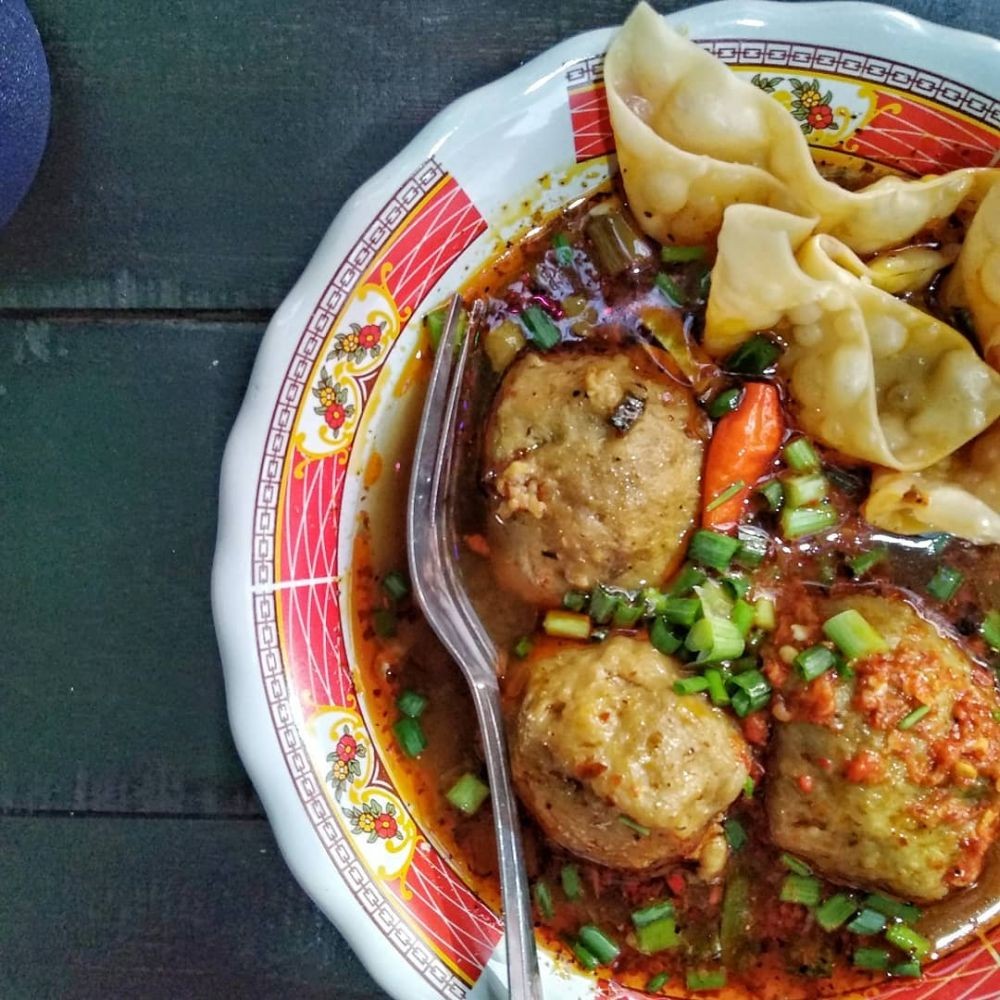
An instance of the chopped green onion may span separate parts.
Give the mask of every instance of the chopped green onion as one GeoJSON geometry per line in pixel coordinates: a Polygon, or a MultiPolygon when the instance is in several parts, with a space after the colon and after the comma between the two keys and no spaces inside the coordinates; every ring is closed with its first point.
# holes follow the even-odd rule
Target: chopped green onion
{"type": "Polygon", "coordinates": [[[641,265],[652,256],[649,246],[621,212],[613,210],[606,212],[595,212],[590,215],[585,226],[586,235],[591,241],[597,262],[603,272],[613,276],[641,265]]]}
{"type": "Polygon", "coordinates": [[[922,974],[922,969],[919,961],[913,960],[892,966],[888,971],[892,976],[899,977],[920,978],[922,974]]]}
{"type": "Polygon", "coordinates": [[[445,795],[448,800],[456,809],[466,815],[473,815],[489,796],[490,792],[489,786],[472,773],[464,773],[454,784],[445,795]]]}
{"type": "Polygon", "coordinates": [[[686,263],[702,259],[707,255],[705,246],[687,245],[665,245],[659,250],[662,263],[686,263]]]}
{"type": "Polygon", "coordinates": [[[613,624],[618,628],[628,628],[634,626],[643,615],[644,609],[643,605],[632,601],[620,595],[616,601],[614,612],[612,618],[613,624]]]}
{"type": "Polygon", "coordinates": [[[838,929],[849,919],[853,916],[857,908],[856,900],[846,894],[838,893],[824,901],[815,911],[815,915],[817,922],[822,929],[829,932],[838,929]]]}
{"type": "Polygon", "coordinates": [[[768,703],[771,693],[771,685],[765,676],[758,670],[750,670],[730,678],[730,682],[731,694],[732,707],[738,716],[744,717],[761,708],[768,703]]]}
{"type": "Polygon", "coordinates": [[[774,630],[776,623],[776,617],[775,604],[772,599],[761,597],[756,600],[754,604],[754,625],[758,628],[768,631],[774,630]]]}
{"type": "Polygon", "coordinates": [[[730,355],[723,361],[722,366],[724,370],[735,373],[751,375],[761,375],[776,362],[781,353],[780,347],[768,338],[760,334],[756,334],[742,344],[730,355]]]}
{"type": "Polygon", "coordinates": [[[820,645],[815,645],[799,653],[795,658],[793,663],[805,681],[809,682],[823,674],[835,665],[836,659],[834,653],[827,647],[820,645]]]}
{"type": "Polygon", "coordinates": [[[688,677],[680,678],[674,682],[673,691],[679,695],[688,695],[702,692],[707,690],[709,686],[708,680],[702,675],[695,675],[688,677]]]}
{"type": "Polygon", "coordinates": [[[665,655],[672,655],[681,647],[682,641],[670,628],[664,618],[657,616],[652,622],[649,632],[649,639],[654,648],[665,655]]]}
{"type": "Polygon", "coordinates": [[[754,622],[755,614],[754,607],[746,601],[740,598],[734,604],[731,618],[733,623],[743,637],[747,636],[754,622]]]}
{"type": "Polygon", "coordinates": [[[804,437],[797,437],[786,445],[782,451],[782,457],[789,468],[796,472],[815,472],[821,468],[820,458],[809,440],[804,437]]]}
{"type": "Polygon", "coordinates": [[[867,621],[856,609],[848,609],[827,620],[822,627],[824,635],[834,643],[849,661],[888,649],[886,641],[867,621]]]}
{"type": "Polygon", "coordinates": [[[889,954],[887,950],[874,948],[862,948],[855,950],[853,956],[853,965],[858,968],[874,971],[886,971],[889,966],[889,954]]]}
{"type": "Polygon", "coordinates": [[[520,659],[526,658],[532,650],[533,644],[529,636],[523,636],[518,639],[513,648],[513,652],[516,657],[520,659]]]}
{"type": "MultiPolygon", "coordinates": [[[[728,662],[727,666],[731,675],[747,672],[756,669],[760,664],[760,660],[755,656],[745,656],[734,659],[728,662]]],[[[748,644],[756,637],[752,634],[747,640],[748,644]]]]}
{"type": "Polygon", "coordinates": [[[756,492],[763,496],[772,512],[778,512],[783,505],[784,497],[784,489],[781,482],[777,479],[771,479],[757,488],[756,492]]]}
{"type": "Polygon", "coordinates": [[[688,562],[667,589],[670,597],[678,597],[690,592],[696,586],[703,584],[707,579],[707,574],[688,562]]]}
{"type": "Polygon", "coordinates": [[[553,239],[554,253],[557,263],[563,267],[568,267],[572,265],[574,260],[573,250],[568,237],[565,233],[557,233],[553,239]]]}
{"type": "Polygon", "coordinates": [[[918,960],[925,958],[931,949],[931,942],[912,928],[905,924],[899,923],[890,925],[884,935],[889,942],[918,960]]]}
{"type": "Polygon", "coordinates": [[[448,306],[437,308],[425,316],[425,322],[432,347],[436,349],[442,336],[447,318],[448,310],[448,306]]]}
{"type": "Polygon", "coordinates": [[[419,720],[404,716],[393,725],[393,730],[400,749],[408,756],[414,758],[420,755],[428,746],[427,740],[419,720]]]}
{"type": "Polygon", "coordinates": [[[687,648],[699,654],[698,663],[714,663],[740,656],[744,650],[745,644],[743,636],[732,621],[715,617],[705,617],[696,622],[688,633],[685,643],[687,648]]]}
{"type": "Polygon", "coordinates": [[[737,537],[740,544],[735,556],[735,561],[745,567],[752,569],[758,567],[763,561],[766,556],[770,543],[770,537],[764,529],[753,525],[740,525],[737,530],[737,537]]]}
{"type": "Polygon", "coordinates": [[[816,534],[823,530],[835,526],[838,520],[838,516],[835,510],[828,504],[823,503],[813,507],[802,507],[794,508],[787,505],[782,511],[780,517],[781,530],[784,538],[789,541],[816,534]]]}
{"type": "Polygon", "coordinates": [[[660,990],[666,984],[669,979],[669,974],[665,972],[660,972],[650,978],[646,984],[645,988],[647,992],[654,993],[660,990]]]}
{"type": "Polygon", "coordinates": [[[578,941],[573,941],[570,946],[574,955],[583,967],[589,971],[593,971],[598,967],[600,963],[596,957],[578,941]]]}
{"type": "Polygon", "coordinates": [[[666,916],[637,928],[635,936],[638,950],[644,954],[649,955],[677,947],[682,941],[676,927],[676,921],[674,916],[666,916]]]}
{"type": "Polygon", "coordinates": [[[739,851],[745,846],[748,840],[748,836],[745,829],[738,819],[731,818],[726,820],[723,825],[726,838],[730,848],[734,851],[739,851]]]}
{"type": "Polygon", "coordinates": [[[617,602],[617,595],[601,585],[599,585],[592,591],[588,609],[589,615],[595,624],[604,625],[611,621],[617,602]]]}
{"type": "Polygon", "coordinates": [[[903,732],[912,728],[922,720],[931,710],[931,705],[921,705],[909,713],[898,723],[897,728],[903,732]]]}
{"type": "Polygon", "coordinates": [[[588,594],[584,592],[574,591],[569,591],[562,597],[562,606],[566,609],[575,612],[582,612],[587,605],[590,599],[588,594]]]}
{"type": "Polygon", "coordinates": [[[653,282],[657,288],[673,306],[678,307],[683,306],[686,301],[686,296],[684,292],[672,278],[664,272],[659,272],[653,282]]]}
{"type": "Polygon", "coordinates": [[[610,964],[620,955],[620,948],[610,937],[593,924],[586,924],[580,928],[577,938],[580,944],[596,957],[601,964],[610,964]]]}
{"type": "Polygon", "coordinates": [[[712,512],[734,497],[747,487],[743,480],[738,480],[730,484],[705,506],[705,512],[712,512]]]}
{"type": "Polygon", "coordinates": [[[618,818],[621,823],[626,826],[638,835],[642,837],[649,836],[651,832],[649,828],[639,823],[627,815],[621,814],[618,818]]]}
{"type": "Polygon", "coordinates": [[[410,587],[406,577],[401,571],[392,571],[386,575],[382,582],[382,587],[393,602],[398,602],[408,595],[410,591],[410,587]]]}
{"type": "Polygon", "coordinates": [[[809,876],[813,874],[811,867],[804,862],[787,852],[783,852],[780,856],[781,863],[790,871],[801,876],[809,876]]]}
{"type": "Polygon", "coordinates": [[[695,592],[700,600],[703,616],[708,617],[729,619],[732,611],[734,601],[729,597],[726,587],[717,580],[706,580],[703,584],[695,588],[695,592]]]}
{"type": "Polygon", "coordinates": [[[579,900],[582,896],[582,884],[578,867],[572,864],[563,865],[560,875],[561,883],[564,894],[568,900],[573,901],[579,900]]]}
{"type": "Polygon", "coordinates": [[[592,626],[590,617],[584,614],[555,610],[550,610],[545,613],[542,624],[543,631],[550,636],[563,638],[586,639],[590,637],[592,626]]]}
{"type": "Polygon", "coordinates": [[[691,598],[669,597],[662,602],[660,610],[664,619],[668,622],[686,627],[693,626],[702,610],[702,604],[699,598],[691,598]]]}
{"type": "Polygon", "coordinates": [[[537,881],[534,887],[534,893],[536,904],[544,919],[552,919],[555,912],[551,892],[547,884],[543,881],[537,881]]]}
{"type": "Polygon", "coordinates": [[[733,387],[719,393],[707,404],[706,411],[710,419],[717,420],[737,409],[742,395],[742,389],[733,387]]]}
{"type": "Polygon", "coordinates": [[[749,590],[751,585],[751,580],[746,575],[737,573],[730,573],[723,577],[721,581],[724,587],[732,591],[734,598],[739,599],[745,597],[749,590]]]}
{"type": "Polygon", "coordinates": [[[865,907],[847,924],[847,930],[859,935],[873,935],[882,932],[886,926],[886,919],[885,915],[873,909],[865,907]]]}
{"type": "Polygon", "coordinates": [[[520,319],[534,345],[541,349],[546,350],[550,349],[558,344],[561,338],[560,331],[546,312],[537,305],[529,305],[520,313],[520,319]]]}
{"type": "Polygon", "coordinates": [[[648,905],[635,911],[631,915],[631,920],[636,929],[667,917],[674,918],[676,913],[674,903],[669,900],[663,900],[648,905]]]}
{"type": "Polygon", "coordinates": [[[805,876],[792,873],[786,876],[782,883],[780,894],[781,901],[796,903],[808,906],[814,906],[820,902],[822,887],[820,881],[812,876],[805,876]]]}
{"type": "Polygon", "coordinates": [[[829,488],[828,480],[820,473],[807,474],[790,476],[784,482],[786,504],[791,507],[800,507],[816,503],[823,500],[827,495],[829,488]]]}
{"type": "Polygon", "coordinates": [[[396,704],[398,709],[402,715],[413,718],[417,718],[423,713],[427,706],[428,702],[428,697],[409,689],[402,692],[397,699],[396,704]]]}
{"type": "Polygon", "coordinates": [[[717,570],[722,571],[726,570],[740,546],[739,540],[727,535],[702,528],[693,535],[688,554],[691,560],[717,570]]]}
{"type": "Polygon", "coordinates": [[[713,704],[717,706],[725,706],[730,704],[730,700],[721,671],[715,668],[709,668],[704,671],[704,676],[708,684],[707,691],[713,704]]]}
{"type": "Polygon", "coordinates": [[[980,629],[980,632],[985,642],[994,650],[1000,651],[1000,611],[994,610],[990,610],[986,615],[980,629]]]}
{"type": "Polygon", "coordinates": [[[687,970],[685,980],[687,989],[692,991],[713,990],[725,987],[727,980],[727,974],[725,969],[717,970],[687,970]]]}
{"type": "Polygon", "coordinates": [[[940,565],[927,586],[928,592],[935,598],[944,602],[951,600],[959,589],[964,579],[963,574],[949,566],[940,565]]]}
{"type": "Polygon", "coordinates": [[[888,556],[888,549],[880,546],[859,554],[846,561],[856,579],[863,576],[888,556]]]}
{"type": "Polygon", "coordinates": [[[889,917],[900,920],[908,924],[917,922],[922,914],[920,909],[914,905],[891,898],[878,893],[867,895],[864,905],[889,917]]]}
{"type": "Polygon", "coordinates": [[[743,786],[743,793],[745,797],[752,798],[754,794],[756,786],[754,779],[748,776],[745,780],[743,786]]]}
{"type": "Polygon", "coordinates": [[[380,638],[390,638],[396,635],[397,629],[397,622],[395,614],[389,609],[381,608],[375,610],[373,616],[373,628],[376,635],[380,638]]]}

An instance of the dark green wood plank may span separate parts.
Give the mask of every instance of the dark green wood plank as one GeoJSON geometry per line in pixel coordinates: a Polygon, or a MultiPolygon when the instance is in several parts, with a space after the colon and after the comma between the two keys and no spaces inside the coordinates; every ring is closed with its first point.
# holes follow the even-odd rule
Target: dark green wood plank
{"type": "Polygon", "coordinates": [[[259,815],[259,807],[232,748],[225,713],[222,678],[209,605],[209,577],[215,539],[218,472],[222,449],[241,399],[261,333],[259,324],[202,324],[130,322],[44,324],[0,322],[0,501],[2,505],[0,615],[5,633],[0,664],[0,810],[91,810],[120,812],[227,813],[259,815]]]}
{"type": "MultiPolygon", "coordinates": [[[[432,0],[408,5],[379,0],[361,6],[341,0],[302,0],[293,4],[261,0],[31,0],[49,56],[54,92],[51,142],[34,189],[9,227],[0,234],[0,307],[272,307],[282,299],[344,199],[450,101],[573,33],[622,21],[632,0],[550,0],[546,3],[432,0]]],[[[894,0],[895,7],[969,29],[997,31],[994,0],[945,5],[938,0],[894,0]]],[[[671,0],[656,5],[665,12],[686,4],[671,0]]]]}
{"type": "Polygon", "coordinates": [[[0,994],[7,1000],[103,1000],[109,998],[216,1000],[223,998],[337,998],[341,1000],[373,1000],[384,997],[339,936],[292,880],[264,821],[80,819],[1,819],[0,830],[0,994]]]}

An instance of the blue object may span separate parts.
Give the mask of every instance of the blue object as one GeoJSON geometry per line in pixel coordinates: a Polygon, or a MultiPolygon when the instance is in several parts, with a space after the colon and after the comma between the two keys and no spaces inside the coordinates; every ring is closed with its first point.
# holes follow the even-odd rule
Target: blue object
{"type": "Polygon", "coordinates": [[[0,0],[0,227],[7,222],[32,183],[45,147],[50,119],[50,81],[47,63],[36,25],[23,0],[0,0]]]}

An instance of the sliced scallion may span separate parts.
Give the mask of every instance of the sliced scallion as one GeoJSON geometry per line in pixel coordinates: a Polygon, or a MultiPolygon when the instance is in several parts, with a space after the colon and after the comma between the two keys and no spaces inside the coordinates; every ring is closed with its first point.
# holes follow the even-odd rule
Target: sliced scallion
{"type": "Polygon", "coordinates": [[[750,589],[751,583],[750,579],[746,575],[737,573],[729,573],[723,577],[721,582],[727,589],[731,590],[734,598],[739,599],[744,598],[750,589]]]}
{"type": "Polygon", "coordinates": [[[601,585],[597,585],[591,594],[588,610],[589,616],[594,623],[600,625],[606,625],[611,621],[617,602],[617,595],[601,585]]]}
{"type": "Polygon", "coordinates": [[[782,883],[780,894],[781,901],[796,903],[808,906],[814,906],[820,902],[822,887],[818,879],[812,876],[804,876],[793,873],[786,876],[782,883]]]}
{"type": "Polygon", "coordinates": [[[861,553],[847,560],[847,564],[850,568],[855,578],[863,576],[888,556],[888,550],[884,547],[880,546],[861,553]]]}
{"type": "Polygon", "coordinates": [[[715,668],[707,668],[704,673],[704,677],[708,683],[707,692],[713,704],[717,706],[725,706],[730,704],[730,700],[721,671],[715,668]]]}
{"type": "Polygon", "coordinates": [[[886,949],[870,948],[861,948],[854,951],[852,960],[854,967],[872,971],[886,971],[889,967],[889,953],[886,949]]]}
{"type": "Polygon", "coordinates": [[[680,287],[669,275],[664,272],[660,272],[655,276],[654,283],[656,287],[674,307],[680,307],[684,305],[687,297],[680,287]]]}
{"type": "Polygon", "coordinates": [[[662,900],[633,911],[631,915],[631,921],[636,928],[642,927],[666,917],[674,917],[676,913],[674,903],[669,900],[662,900]]]}
{"type": "Polygon", "coordinates": [[[705,529],[696,532],[693,537],[689,549],[689,558],[693,561],[720,571],[726,570],[740,546],[739,540],[727,535],[705,529]]]}
{"type": "Polygon", "coordinates": [[[725,820],[723,826],[726,839],[730,847],[734,851],[739,851],[745,846],[748,841],[748,836],[746,831],[741,822],[735,818],[730,818],[725,820]]]}
{"type": "Polygon", "coordinates": [[[874,893],[867,896],[864,901],[864,906],[882,913],[888,917],[910,924],[916,923],[920,918],[922,914],[921,910],[915,905],[891,898],[878,893],[874,893]]]}
{"type": "Polygon", "coordinates": [[[754,607],[740,597],[734,604],[731,616],[731,620],[744,639],[748,634],[754,622],[755,614],[754,607]]]}
{"type": "Polygon", "coordinates": [[[580,639],[587,639],[591,636],[592,625],[590,617],[585,614],[554,610],[550,610],[545,613],[542,624],[542,629],[546,634],[554,637],[580,639]]]}
{"type": "Polygon", "coordinates": [[[682,942],[676,927],[676,921],[674,916],[665,916],[642,926],[636,929],[635,937],[638,950],[644,954],[649,955],[675,948],[682,942]]]}
{"type": "Polygon", "coordinates": [[[761,597],[754,602],[754,625],[758,628],[766,631],[770,631],[774,629],[776,625],[776,613],[775,604],[772,599],[761,597]]]}
{"type": "Polygon", "coordinates": [[[994,650],[1000,651],[1000,611],[992,610],[986,614],[983,622],[980,628],[980,632],[985,642],[994,650]]]}
{"type": "Polygon", "coordinates": [[[686,263],[704,259],[707,253],[705,246],[689,245],[666,245],[661,247],[660,254],[661,261],[666,264],[675,263],[686,263]]]}
{"type": "Polygon", "coordinates": [[[613,625],[618,628],[629,628],[635,625],[643,615],[643,605],[623,597],[618,596],[612,618],[613,625]]]}
{"type": "Polygon", "coordinates": [[[770,339],[760,334],[756,334],[743,343],[724,360],[722,364],[723,369],[730,372],[749,375],[761,375],[771,367],[777,360],[781,353],[781,349],[770,339]]]}
{"type": "Polygon", "coordinates": [[[568,237],[565,233],[559,233],[554,236],[553,241],[554,253],[557,263],[562,267],[568,267],[572,265],[574,260],[573,250],[568,237]]]}
{"type": "Polygon", "coordinates": [[[859,935],[866,936],[882,933],[886,926],[886,916],[873,909],[864,906],[847,925],[847,930],[859,935]]]}
{"type": "Polygon", "coordinates": [[[585,226],[586,235],[590,239],[598,265],[604,273],[614,276],[640,266],[652,256],[650,247],[622,213],[616,210],[591,213],[585,226]]]}
{"type": "Polygon", "coordinates": [[[419,718],[427,707],[428,701],[428,697],[410,689],[406,689],[397,697],[396,704],[398,709],[402,715],[412,718],[419,718]]]}
{"type": "Polygon", "coordinates": [[[464,773],[451,787],[446,794],[448,801],[457,809],[465,815],[473,815],[490,795],[489,786],[472,773],[464,773]]]}
{"type": "Polygon", "coordinates": [[[702,692],[708,690],[709,682],[703,675],[695,675],[693,676],[681,678],[674,682],[673,689],[678,695],[688,695],[702,692]]]}
{"type": "Polygon", "coordinates": [[[771,685],[765,676],[758,670],[750,670],[732,677],[729,682],[732,707],[738,716],[745,717],[752,712],[764,707],[770,699],[771,693],[771,685]]]}
{"type": "Polygon", "coordinates": [[[672,655],[682,646],[682,640],[671,629],[664,618],[657,616],[653,621],[650,627],[649,634],[650,643],[660,652],[665,655],[672,655]]]}
{"type": "Polygon", "coordinates": [[[404,716],[393,725],[393,731],[398,745],[404,754],[412,758],[418,757],[428,746],[427,740],[421,725],[418,719],[404,716]]]}
{"type": "Polygon", "coordinates": [[[626,815],[622,814],[618,818],[621,823],[630,829],[640,837],[648,837],[651,832],[649,828],[626,815]]]}
{"type": "Polygon", "coordinates": [[[850,608],[828,619],[822,626],[824,635],[834,643],[849,661],[883,651],[888,648],[885,640],[867,621],[857,610],[850,608]]]}
{"type": "Polygon", "coordinates": [[[753,569],[760,566],[766,556],[770,542],[770,537],[765,529],[752,525],[740,525],[737,530],[737,538],[740,544],[735,556],[735,561],[746,568],[753,569]]]}
{"type": "Polygon", "coordinates": [[[576,901],[582,898],[582,884],[578,867],[572,864],[567,864],[562,867],[560,874],[560,879],[563,892],[567,899],[571,901],[576,901]]]}
{"type": "Polygon", "coordinates": [[[563,595],[562,602],[562,606],[566,609],[575,612],[582,612],[589,602],[589,594],[577,591],[568,591],[563,595]]]}
{"type": "Polygon", "coordinates": [[[560,331],[549,316],[541,307],[534,305],[529,305],[520,313],[520,319],[526,330],[532,343],[540,349],[547,350],[555,346],[560,342],[561,336],[560,331]]]}
{"type": "Polygon", "coordinates": [[[689,991],[703,991],[720,989],[726,986],[727,980],[727,974],[725,968],[715,970],[687,970],[685,978],[686,986],[689,991]]]}
{"type": "Polygon", "coordinates": [[[691,628],[685,641],[686,648],[698,653],[698,663],[714,663],[740,656],[745,646],[744,637],[732,621],[712,616],[700,619],[691,628]]]}
{"type": "Polygon", "coordinates": [[[747,487],[743,480],[737,480],[724,489],[706,505],[705,512],[712,512],[737,495],[747,487]]]}
{"type": "Polygon", "coordinates": [[[795,540],[818,533],[837,524],[838,516],[835,510],[828,504],[824,503],[811,507],[797,507],[785,506],[781,512],[780,519],[782,536],[787,540],[795,540]]]}
{"type": "Polygon", "coordinates": [[[940,565],[927,585],[927,590],[932,596],[941,601],[946,602],[952,599],[958,591],[964,579],[963,574],[951,567],[944,565],[940,565]]]}
{"type": "Polygon", "coordinates": [[[925,704],[917,707],[907,714],[897,725],[897,729],[904,731],[911,729],[921,721],[931,710],[931,706],[925,704]]]}
{"type": "Polygon", "coordinates": [[[692,626],[697,620],[702,609],[700,599],[694,598],[669,597],[662,602],[660,611],[664,619],[668,622],[686,627],[692,626]]]}
{"type": "Polygon", "coordinates": [[[386,575],[382,582],[382,587],[392,601],[397,602],[406,597],[410,591],[410,587],[406,577],[401,571],[392,571],[386,575]]]}
{"type": "Polygon", "coordinates": [[[783,852],[780,856],[781,863],[791,872],[800,875],[806,876],[814,874],[811,867],[804,862],[787,852],[783,852]]]}
{"type": "Polygon", "coordinates": [[[788,443],[782,450],[782,457],[790,469],[798,473],[818,471],[821,467],[820,458],[809,440],[804,437],[797,437],[788,443]]]}
{"type": "Polygon", "coordinates": [[[853,916],[857,908],[856,900],[850,896],[842,893],[838,893],[827,899],[816,909],[815,914],[817,922],[822,929],[829,932],[838,929],[849,919],[853,916]]]}
{"type": "Polygon", "coordinates": [[[918,960],[925,958],[931,949],[931,942],[908,925],[900,923],[896,923],[889,926],[885,933],[885,937],[889,942],[918,960]]]}
{"type": "Polygon", "coordinates": [[[551,892],[547,884],[543,881],[537,881],[534,886],[534,895],[536,904],[544,919],[552,919],[555,913],[551,892]]]}
{"type": "Polygon", "coordinates": [[[513,648],[513,653],[517,658],[522,659],[526,658],[529,654],[533,646],[532,640],[527,636],[523,636],[518,639],[513,648]]]}
{"type": "Polygon", "coordinates": [[[756,491],[764,498],[772,512],[777,512],[782,508],[784,500],[784,489],[781,482],[777,479],[772,479],[759,486],[756,491]]]}
{"type": "Polygon", "coordinates": [[[662,989],[669,979],[669,974],[665,972],[660,972],[651,977],[647,982],[645,988],[648,993],[655,993],[662,989]]]}
{"type": "Polygon", "coordinates": [[[808,682],[820,676],[835,665],[835,654],[828,648],[821,645],[815,645],[799,653],[795,658],[793,662],[803,680],[808,682]]]}
{"type": "Polygon", "coordinates": [[[707,579],[707,574],[703,571],[690,563],[686,563],[681,571],[668,587],[668,596],[679,597],[688,593],[696,586],[703,584],[707,579]]]}
{"type": "Polygon", "coordinates": [[[920,961],[912,960],[891,966],[888,971],[893,977],[920,978],[922,974],[922,970],[920,961]]]}
{"type": "Polygon", "coordinates": [[[570,945],[572,952],[582,967],[590,971],[595,970],[600,964],[599,960],[586,948],[578,941],[573,941],[570,945]]]}
{"type": "Polygon", "coordinates": [[[743,390],[734,387],[724,390],[716,395],[707,405],[706,412],[711,419],[717,420],[737,409],[743,390]]]}
{"type": "Polygon", "coordinates": [[[826,497],[829,489],[829,485],[827,480],[820,472],[790,476],[784,481],[785,496],[787,504],[791,507],[800,507],[817,503],[826,497]]]}
{"type": "Polygon", "coordinates": [[[610,937],[593,924],[586,924],[581,927],[577,936],[579,943],[598,959],[601,964],[610,964],[620,955],[620,948],[610,937]]]}

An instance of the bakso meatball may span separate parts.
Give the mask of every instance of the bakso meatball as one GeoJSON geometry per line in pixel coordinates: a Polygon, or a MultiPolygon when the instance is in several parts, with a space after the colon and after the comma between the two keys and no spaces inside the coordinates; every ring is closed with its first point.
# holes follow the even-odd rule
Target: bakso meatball
{"type": "Polygon", "coordinates": [[[629,870],[656,870],[684,857],[698,857],[717,830],[716,819],[740,793],[748,773],[748,750],[733,720],[702,697],[676,695],[672,685],[682,674],[679,662],[661,654],[643,640],[619,636],[598,645],[563,645],[526,664],[525,692],[512,722],[511,751],[514,782],[523,801],[550,839],[583,858],[614,868],[629,870]]]}
{"type": "Polygon", "coordinates": [[[698,412],[689,390],[658,368],[641,346],[599,352],[575,348],[527,353],[508,370],[499,390],[485,438],[486,481],[492,499],[489,538],[496,576],[502,585],[532,603],[557,604],[567,589],[588,589],[599,582],[629,588],[662,581],[683,555],[684,542],[697,510],[703,447],[698,412]]]}
{"type": "Polygon", "coordinates": [[[786,722],[777,725],[768,775],[767,808],[772,839],[780,847],[806,860],[830,879],[867,888],[882,888],[914,901],[932,901],[977,880],[985,852],[996,835],[1000,801],[1000,725],[995,714],[1000,708],[993,677],[966,656],[960,647],[901,599],[856,594],[820,602],[821,621],[853,608],[885,639],[887,649],[853,661],[854,678],[835,679],[832,673],[812,682],[814,690],[786,693],[786,722]],[[807,704],[814,718],[796,709],[807,704]]]}

